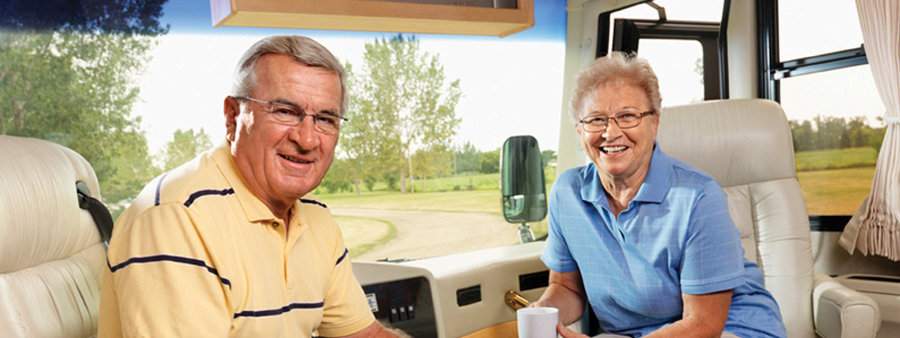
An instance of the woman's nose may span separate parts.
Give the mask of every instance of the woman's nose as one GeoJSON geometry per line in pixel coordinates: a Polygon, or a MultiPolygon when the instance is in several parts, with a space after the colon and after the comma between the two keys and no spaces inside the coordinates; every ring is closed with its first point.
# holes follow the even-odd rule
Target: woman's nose
{"type": "Polygon", "coordinates": [[[623,130],[618,126],[618,122],[614,120],[610,120],[606,128],[602,133],[602,137],[607,140],[614,139],[621,135],[623,130]]]}

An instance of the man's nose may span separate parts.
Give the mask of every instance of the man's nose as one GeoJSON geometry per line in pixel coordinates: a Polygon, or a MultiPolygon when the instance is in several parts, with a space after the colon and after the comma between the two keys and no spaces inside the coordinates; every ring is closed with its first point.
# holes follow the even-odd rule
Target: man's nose
{"type": "Polygon", "coordinates": [[[306,115],[297,126],[293,127],[290,136],[292,140],[300,146],[301,150],[311,150],[316,149],[319,145],[319,135],[314,124],[315,116],[306,115]]]}

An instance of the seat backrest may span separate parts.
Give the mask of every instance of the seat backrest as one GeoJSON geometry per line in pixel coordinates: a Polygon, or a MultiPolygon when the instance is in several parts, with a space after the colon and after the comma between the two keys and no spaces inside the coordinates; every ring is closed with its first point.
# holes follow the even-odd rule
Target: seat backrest
{"type": "Polygon", "coordinates": [[[99,199],[99,185],[93,169],[83,157],[68,148],[42,140],[0,135],[0,337],[89,337],[95,335],[98,316],[100,274],[105,264],[105,250],[89,212],[79,209],[76,191],[76,182],[84,182],[92,197],[99,199]]]}
{"type": "Polygon", "coordinates": [[[778,301],[789,337],[816,337],[813,329],[812,294],[814,271],[810,245],[809,222],[803,197],[796,175],[792,139],[788,122],[781,107],[773,101],[752,99],[713,101],[666,108],[662,112],[657,142],[665,152],[713,176],[726,192],[731,216],[740,231],[746,258],[758,263],[763,272],[766,287],[778,301]]]}

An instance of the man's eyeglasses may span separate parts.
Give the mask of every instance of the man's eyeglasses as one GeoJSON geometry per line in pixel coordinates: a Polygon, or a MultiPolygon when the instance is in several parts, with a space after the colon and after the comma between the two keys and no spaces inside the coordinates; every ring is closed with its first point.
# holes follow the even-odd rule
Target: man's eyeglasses
{"type": "Polygon", "coordinates": [[[655,114],[655,111],[637,112],[629,112],[628,111],[618,113],[613,117],[595,115],[597,116],[589,116],[577,122],[583,125],[584,130],[588,132],[602,132],[606,130],[611,120],[615,122],[620,129],[628,129],[636,127],[641,123],[643,117],[655,114]]]}
{"type": "Polygon", "coordinates": [[[340,125],[342,121],[348,121],[348,119],[333,113],[328,112],[312,113],[307,113],[301,108],[291,104],[264,100],[254,98],[245,96],[234,96],[233,98],[237,100],[248,101],[254,102],[262,105],[272,118],[278,123],[290,126],[296,126],[302,123],[303,119],[307,116],[313,118],[315,130],[324,134],[334,135],[338,133],[340,129],[340,125]]]}

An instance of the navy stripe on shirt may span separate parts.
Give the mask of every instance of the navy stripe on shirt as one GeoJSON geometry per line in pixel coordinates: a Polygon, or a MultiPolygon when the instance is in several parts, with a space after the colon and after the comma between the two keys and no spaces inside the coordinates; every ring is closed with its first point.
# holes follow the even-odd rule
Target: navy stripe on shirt
{"type": "Polygon", "coordinates": [[[172,262],[192,265],[205,268],[209,272],[216,276],[222,284],[226,285],[231,288],[231,281],[221,276],[216,268],[211,267],[201,260],[187,257],[162,254],[164,255],[158,255],[139,257],[132,257],[125,261],[114,266],[110,266],[108,261],[107,261],[110,271],[114,273],[119,270],[133,264],[159,262],[167,261],[165,262],[172,262]]]}
{"type": "Polygon", "coordinates": [[[239,317],[262,317],[279,315],[290,311],[294,309],[315,309],[324,307],[324,302],[316,302],[314,303],[292,303],[277,309],[264,310],[252,311],[248,310],[239,312],[234,314],[233,317],[235,319],[239,317]]]}
{"type": "Polygon", "coordinates": [[[298,199],[302,202],[301,203],[318,205],[319,206],[325,208],[327,208],[327,205],[323,203],[316,200],[306,199],[300,198],[302,199],[298,199]]]}
{"type": "Polygon", "coordinates": [[[155,201],[154,205],[159,207],[160,203],[160,192],[162,183],[166,176],[167,176],[168,172],[165,172],[160,178],[157,183],[155,194],[155,201]]]}
{"type": "Polygon", "coordinates": [[[347,256],[349,252],[349,251],[346,247],[343,253],[337,260],[335,264],[336,265],[340,264],[347,256]]]}
{"type": "Polygon", "coordinates": [[[197,199],[204,196],[211,195],[217,195],[224,196],[234,194],[234,188],[228,188],[226,189],[218,190],[212,189],[208,189],[197,191],[191,194],[188,199],[184,203],[184,207],[190,207],[195,201],[197,199]]]}

